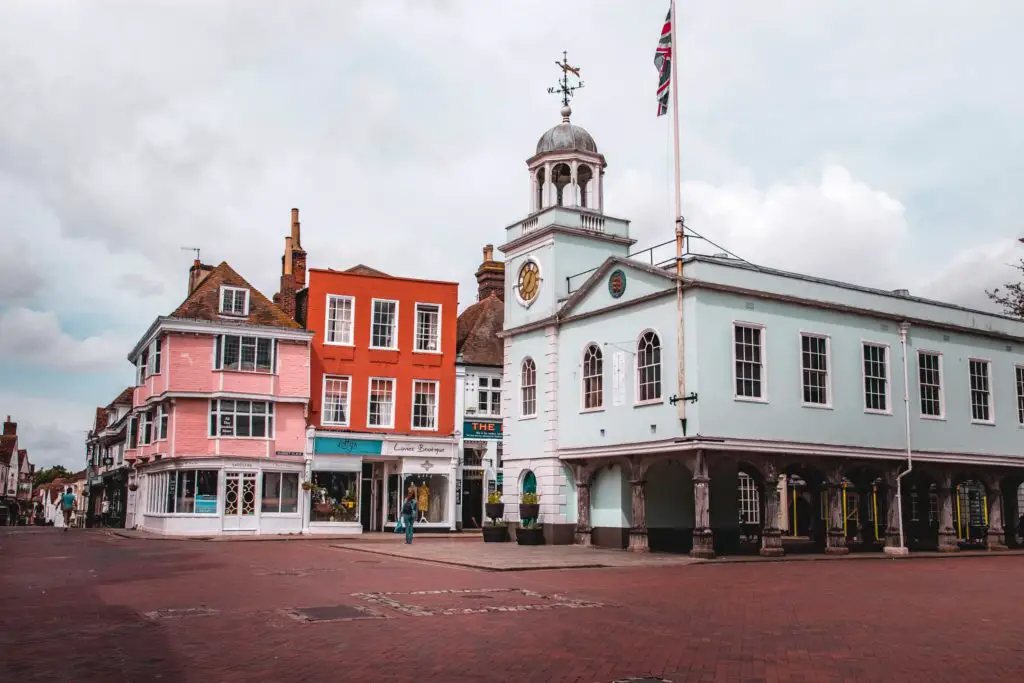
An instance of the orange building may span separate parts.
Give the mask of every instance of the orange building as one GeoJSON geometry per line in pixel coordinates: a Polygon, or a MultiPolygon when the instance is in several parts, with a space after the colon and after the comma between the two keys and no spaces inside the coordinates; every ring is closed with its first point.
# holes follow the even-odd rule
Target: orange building
{"type": "Polygon", "coordinates": [[[312,449],[310,530],[334,533],[344,529],[382,530],[396,520],[402,492],[415,485],[420,512],[418,519],[419,529],[455,529],[457,449],[455,431],[455,370],[458,296],[457,284],[397,277],[360,265],[344,271],[309,269],[309,285],[296,293],[296,318],[314,334],[310,370],[311,401],[308,422],[315,430],[312,449]],[[337,514],[336,500],[358,502],[358,515],[337,514]]]}

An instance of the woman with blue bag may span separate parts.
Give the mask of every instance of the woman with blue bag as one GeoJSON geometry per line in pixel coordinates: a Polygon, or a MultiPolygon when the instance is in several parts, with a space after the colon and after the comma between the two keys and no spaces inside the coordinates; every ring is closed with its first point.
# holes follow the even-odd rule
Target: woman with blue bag
{"type": "Polygon", "coordinates": [[[413,539],[413,526],[418,510],[418,506],[416,500],[416,490],[415,486],[410,486],[408,490],[407,495],[402,507],[399,521],[395,528],[395,533],[401,533],[404,529],[405,535],[405,544],[411,544],[413,539]]]}

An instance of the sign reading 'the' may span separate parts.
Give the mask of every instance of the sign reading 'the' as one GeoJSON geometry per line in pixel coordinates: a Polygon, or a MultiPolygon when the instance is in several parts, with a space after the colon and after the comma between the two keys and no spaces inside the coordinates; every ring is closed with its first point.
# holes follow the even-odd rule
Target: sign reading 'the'
{"type": "Polygon", "coordinates": [[[482,420],[472,421],[464,420],[463,438],[467,440],[502,440],[502,422],[499,420],[482,420]]]}

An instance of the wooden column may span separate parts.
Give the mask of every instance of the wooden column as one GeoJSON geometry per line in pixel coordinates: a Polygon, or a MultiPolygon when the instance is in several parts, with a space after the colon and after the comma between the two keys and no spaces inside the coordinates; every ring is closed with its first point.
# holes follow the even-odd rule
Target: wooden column
{"type": "MultiPolygon", "coordinates": [[[[884,531],[885,547],[896,548],[900,546],[899,529],[899,507],[896,499],[898,470],[887,470],[884,474],[886,501],[886,523],[884,531]]],[[[904,508],[908,508],[910,499],[907,488],[912,484],[908,481],[902,490],[902,504],[904,508]]],[[[927,505],[927,494],[925,502],[927,505]]]]}
{"type": "Polygon", "coordinates": [[[989,508],[988,513],[989,524],[986,539],[988,550],[1006,550],[1007,546],[1004,537],[1005,532],[1003,522],[1001,477],[993,477],[986,482],[988,489],[987,495],[989,508]]]}
{"type": "Polygon", "coordinates": [[[953,526],[953,498],[955,494],[951,474],[945,473],[938,478],[937,489],[939,508],[939,520],[938,551],[943,552],[957,552],[959,548],[956,532],[953,526]]]}
{"type": "Polygon", "coordinates": [[[646,521],[645,477],[648,467],[645,461],[632,457],[629,462],[631,475],[631,523],[628,548],[629,552],[639,552],[644,553],[649,551],[648,535],[646,521]]]}
{"type": "Polygon", "coordinates": [[[575,534],[575,545],[591,546],[591,535],[592,531],[590,517],[590,486],[592,471],[589,467],[581,465],[572,466],[574,472],[577,495],[577,522],[575,534]]]}
{"type": "Polygon", "coordinates": [[[767,460],[763,468],[764,480],[764,516],[762,528],[762,546],[759,553],[763,556],[776,557],[784,555],[784,551],[781,538],[782,534],[778,524],[780,497],[778,488],[779,480],[778,464],[773,460],[767,460]]]}
{"type": "Polygon", "coordinates": [[[708,559],[714,557],[713,538],[713,533],[710,526],[710,509],[709,488],[710,480],[706,458],[704,451],[698,451],[695,462],[693,481],[694,485],[695,515],[695,527],[693,533],[693,543],[690,553],[691,557],[708,559]]]}
{"type": "Polygon", "coordinates": [[[826,540],[826,554],[845,554],[849,552],[843,527],[844,518],[842,481],[844,476],[841,468],[836,467],[827,475],[826,484],[826,489],[828,497],[828,521],[826,540]]]}

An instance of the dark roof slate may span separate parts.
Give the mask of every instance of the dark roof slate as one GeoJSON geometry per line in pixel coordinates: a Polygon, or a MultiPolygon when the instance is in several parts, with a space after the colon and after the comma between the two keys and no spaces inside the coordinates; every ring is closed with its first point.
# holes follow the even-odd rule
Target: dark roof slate
{"type": "Polygon", "coordinates": [[[171,314],[171,318],[220,322],[233,321],[237,323],[244,323],[293,329],[300,329],[301,326],[279,307],[261,293],[226,263],[223,262],[216,267],[209,274],[183,303],[171,314]],[[221,284],[249,289],[249,314],[247,318],[220,315],[220,290],[221,284]]]}
{"type": "Polygon", "coordinates": [[[493,292],[490,296],[470,306],[458,317],[456,351],[461,357],[463,363],[472,365],[501,366],[503,362],[503,340],[496,334],[502,330],[504,321],[504,305],[502,300],[493,292]]]}

